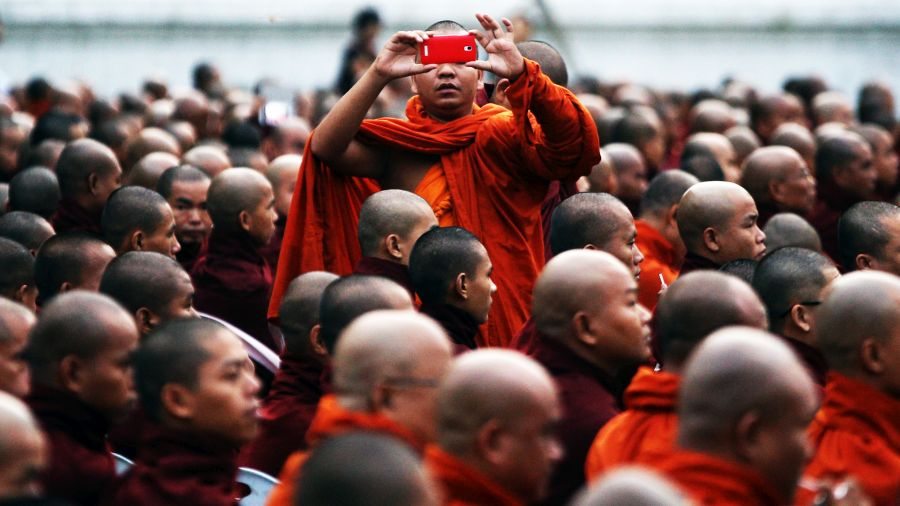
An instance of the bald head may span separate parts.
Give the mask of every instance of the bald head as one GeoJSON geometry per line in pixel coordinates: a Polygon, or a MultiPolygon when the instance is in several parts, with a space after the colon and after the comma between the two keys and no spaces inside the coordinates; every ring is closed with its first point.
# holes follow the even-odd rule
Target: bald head
{"type": "Polygon", "coordinates": [[[551,252],[556,255],[568,250],[584,248],[589,245],[601,250],[621,235],[626,234],[633,228],[633,217],[627,207],[616,197],[603,193],[580,193],[572,196],[563,201],[553,212],[551,221],[550,238],[551,252]]]}
{"type": "Polygon", "coordinates": [[[833,181],[844,191],[860,200],[869,198],[874,193],[877,176],[877,172],[871,164],[872,160],[872,152],[867,142],[859,135],[849,131],[845,131],[826,138],[820,145],[816,153],[816,167],[818,180],[822,182],[833,181]]]}
{"type": "Polygon", "coordinates": [[[892,245],[900,228],[900,206],[887,202],[865,201],[854,205],[841,216],[838,226],[838,237],[840,260],[844,268],[848,271],[866,269],[883,270],[900,276],[900,264],[895,260],[896,254],[892,245]]]}
{"type": "MultiPolygon", "coordinates": [[[[728,138],[721,134],[709,132],[702,132],[691,135],[687,140],[681,157],[683,170],[692,165],[688,161],[695,157],[704,157],[714,159],[717,165],[722,172],[724,180],[736,182],[740,175],[740,170],[737,164],[735,151],[728,138]]],[[[699,176],[700,180],[705,179],[699,176]]]]}
{"type": "MultiPolygon", "coordinates": [[[[162,228],[174,228],[174,219],[171,208],[164,198],[156,192],[140,186],[125,186],[113,192],[105,205],[101,219],[101,227],[104,238],[119,254],[129,251],[152,248],[156,245],[150,238],[160,232],[166,236],[169,230],[161,231],[162,228]]],[[[164,248],[155,248],[159,253],[170,254],[167,242],[164,248]]]]}
{"type": "Polygon", "coordinates": [[[561,455],[557,442],[543,444],[544,450],[541,454],[529,455],[534,459],[527,462],[498,462],[489,458],[484,442],[486,433],[498,437],[509,434],[511,446],[532,443],[515,436],[534,426],[535,433],[549,434],[560,415],[555,385],[546,370],[530,358],[510,350],[484,349],[466,353],[457,358],[438,391],[437,421],[438,425],[438,443],[442,449],[490,477],[499,485],[526,503],[538,500],[545,493],[546,483],[555,462],[561,455]]]}
{"type": "Polygon", "coordinates": [[[340,334],[355,319],[368,312],[381,309],[391,309],[404,310],[413,308],[409,292],[395,282],[381,276],[351,275],[339,279],[328,285],[323,293],[319,313],[321,329],[320,335],[322,341],[329,353],[333,355],[340,334]]]}
{"type": "Polygon", "coordinates": [[[181,159],[183,163],[200,168],[204,172],[212,178],[232,166],[231,162],[224,150],[217,147],[206,145],[201,145],[193,148],[186,152],[181,159]]]}
{"type": "Polygon", "coordinates": [[[271,185],[265,177],[255,170],[244,168],[227,169],[213,179],[208,191],[207,202],[209,213],[215,228],[229,234],[242,230],[240,217],[242,212],[250,213],[258,207],[266,197],[274,198],[271,185]]]}
{"type": "Polygon", "coordinates": [[[681,200],[676,217],[680,234],[688,251],[721,264],[740,258],[759,258],[765,252],[764,236],[756,224],[758,213],[753,199],[745,189],[733,182],[709,182],[698,183],[686,191],[681,200]]]}
{"type": "Polygon", "coordinates": [[[9,210],[14,211],[23,211],[35,213],[48,220],[52,218],[57,209],[60,198],[60,188],[56,173],[44,167],[33,167],[16,174],[9,184],[9,210]]]}
{"type": "Polygon", "coordinates": [[[761,97],[750,106],[750,118],[752,127],[764,142],[768,141],[775,129],[785,122],[799,122],[804,120],[803,105],[796,96],[786,93],[781,93],[761,97]]]}
{"type": "Polygon", "coordinates": [[[609,157],[616,174],[618,186],[616,195],[633,209],[637,209],[640,200],[647,188],[647,174],[646,165],[640,151],[630,144],[618,143],[605,145],[604,149],[609,157]]]}
{"type": "Polygon", "coordinates": [[[548,76],[554,84],[565,87],[568,85],[568,75],[566,63],[559,52],[553,46],[546,42],[534,40],[519,42],[516,46],[523,57],[527,58],[538,63],[541,67],[542,72],[548,76]]]}
{"type": "MultiPolygon", "coordinates": [[[[112,177],[118,178],[121,174],[121,169],[113,152],[106,146],[94,140],[88,139],[80,139],[68,143],[60,155],[56,168],[62,198],[76,199],[80,197],[87,197],[91,192],[91,188],[97,185],[97,181],[112,177]]],[[[92,208],[101,208],[109,193],[98,196],[92,203],[92,208]]]]}
{"type": "Polygon", "coordinates": [[[15,241],[24,246],[34,255],[43,243],[56,233],[50,223],[39,215],[28,212],[20,211],[12,211],[0,216],[0,237],[4,237],[15,241]]]}
{"type": "Polygon", "coordinates": [[[7,392],[22,399],[30,392],[30,376],[27,366],[21,357],[21,353],[28,343],[28,335],[36,321],[34,313],[24,306],[5,298],[0,298],[0,391],[7,392]]]}
{"type": "Polygon", "coordinates": [[[310,332],[314,326],[319,324],[319,314],[322,297],[327,286],[338,279],[337,275],[321,271],[314,271],[300,275],[290,283],[283,297],[279,310],[279,321],[285,342],[286,352],[305,355],[310,346],[310,332]]]}
{"type": "Polygon", "coordinates": [[[162,129],[154,127],[149,127],[141,130],[135,138],[128,143],[125,166],[129,172],[141,159],[150,154],[156,152],[162,152],[178,157],[181,153],[180,145],[175,137],[168,132],[162,129]]]}
{"type": "Polygon", "coordinates": [[[754,132],[748,127],[739,125],[729,128],[724,134],[732,144],[735,150],[737,162],[739,165],[743,163],[749,155],[757,149],[761,147],[761,142],[754,132]]]}
{"type": "Polygon", "coordinates": [[[740,183],[754,199],[758,206],[763,207],[804,214],[811,210],[815,202],[815,186],[810,171],[802,157],[794,149],[784,146],[767,146],[757,150],[748,157],[744,164],[740,183]]]}
{"type": "Polygon", "coordinates": [[[362,255],[379,258],[409,265],[409,257],[418,238],[430,228],[437,225],[437,220],[431,208],[425,200],[413,193],[400,190],[383,190],[368,197],[360,210],[358,234],[362,255]]]}
{"type": "Polygon", "coordinates": [[[18,499],[27,502],[24,498],[32,496],[41,488],[38,478],[48,465],[48,449],[40,428],[26,405],[21,401],[6,393],[0,392],[0,499],[18,499]]]}
{"type": "Polygon", "coordinates": [[[600,152],[601,156],[601,161],[593,167],[590,174],[579,181],[579,191],[583,191],[614,194],[618,189],[618,183],[616,177],[615,171],[607,153],[601,148],[600,152]]]}
{"type": "Polygon", "coordinates": [[[300,165],[302,160],[299,154],[285,154],[273,159],[269,164],[266,170],[266,176],[273,188],[276,198],[276,210],[280,216],[287,216],[290,208],[294,188],[298,177],[300,165]]]}
{"type": "Polygon", "coordinates": [[[822,252],[821,240],[816,230],[803,218],[793,213],[779,213],[770,218],[766,224],[764,229],[767,251],[773,251],[783,247],[795,247],[804,248],[818,252],[822,252]]]}
{"type": "Polygon", "coordinates": [[[794,123],[784,123],[775,130],[770,141],[770,145],[777,146],[785,146],[793,149],[810,165],[814,163],[816,147],[815,138],[810,130],[800,124],[794,123]]]}
{"type": "Polygon", "coordinates": [[[177,156],[167,152],[152,152],[141,158],[126,174],[124,184],[138,186],[153,190],[155,190],[160,177],[167,169],[179,165],[179,160],[177,156]]]}
{"type": "Polygon", "coordinates": [[[297,118],[287,118],[281,123],[273,128],[269,137],[264,140],[263,147],[265,153],[271,160],[287,154],[299,155],[302,154],[311,131],[309,124],[305,119],[297,118]]]}
{"type": "Polygon", "coordinates": [[[17,242],[4,238],[0,238],[0,281],[0,297],[4,297],[14,301],[22,303],[34,310],[35,304],[36,291],[34,277],[34,267],[35,261],[28,249],[17,242]]]}
{"type": "Polygon", "coordinates": [[[690,129],[691,133],[704,132],[723,134],[730,128],[736,125],[735,112],[727,102],[716,99],[708,99],[700,102],[693,107],[690,113],[690,129]]]}
{"type": "Polygon", "coordinates": [[[35,282],[39,292],[37,301],[39,305],[43,306],[59,293],[75,289],[97,291],[105,267],[116,255],[114,250],[107,244],[91,235],[82,233],[66,233],[51,237],[41,246],[35,258],[34,269],[35,282]]]}
{"type": "Polygon", "coordinates": [[[606,475],[597,483],[581,494],[574,502],[572,506],[681,506],[689,504],[677,487],[661,476],[645,468],[632,467],[624,467],[615,470],[606,475]]]}
{"type": "Polygon", "coordinates": [[[652,216],[660,217],[670,211],[672,207],[679,204],[682,197],[688,189],[699,182],[696,177],[683,171],[675,169],[661,172],[651,180],[641,201],[641,217],[652,216]]]}
{"type": "Polygon", "coordinates": [[[853,107],[848,97],[839,92],[833,91],[826,91],[816,95],[812,102],[812,115],[815,125],[819,125],[830,122],[837,122],[849,125],[854,123],[853,107]]]}
{"type": "Polygon", "coordinates": [[[667,370],[676,371],[681,369],[690,353],[707,335],[726,326],[741,325],[765,329],[767,325],[766,310],[758,296],[748,284],[735,277],[716,271],[695,271],[680,277],[674,282],[660,299],[655,311],[655,332],[663,363],[667,370]]]}

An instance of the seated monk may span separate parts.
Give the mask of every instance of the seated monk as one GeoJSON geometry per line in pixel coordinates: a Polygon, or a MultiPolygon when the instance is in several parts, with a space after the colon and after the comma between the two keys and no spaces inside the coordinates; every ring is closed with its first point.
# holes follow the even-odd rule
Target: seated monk
{"type": "MultiPolygon", "coordinates": [[[[708,132],[702,132],[694,134],[687,138],[681,157],[682,170],[690,171],[688,167],[694,165],[690,160],[698,157],[712,160],[721,173],[721,180],[735,183],[740,179],[741,169],[737,162],[737,155],[731,142],[723,134],[708,132]]],[[[702,181],[709,180],[699,174],[696,176],[702,181]]]]}
{"type": "Polygon", "coordinates": [[[822,253],[822,245],[818,233],[804,218],[792,213],[778,213],[770,218],[763,230],[766,237],[765,242],[767,251],[774,251],[782,247],[799,247],[822,253]]]}
{"type": "MultiPolygon", "coordinates": [[[[873,154],[873,163],[878,174],[876,186],[876,198],[888,202],[895,202],[898,194],[898,154],[895,148],[895,141],[893,135],[886,129],[876,124],[868,123],[853,129],[858,133],[868,142],[873,154]]],[[[9,190],[12,196],[12,183],[9,190]]]]}
{"type": "Polygon", "coordinates": [[[658,174],[650,183],[640,203],[640,218],[634,221],[637,233],[635,246],[644,256],[644,261],[641,266],[641,275],[638,280],[639,292],[639,302],[651,311],[655,308],[663,288],[672,284],[678,276],[685,254],[685,247],[680,235],[676,218],[679,203],[684,192],[698,182],[697,178],[685,172],[673,169],[658,174]]]}
{"type": "MultiPolygon", "coordinates": [[[[269,312],[275,317],[283,287],[300,272],[323,269],[341,274],[349,273],[361,255],[355,243],[357,210],[367,196],[381,189],[397,188],[418,193],[431,205],[441,226],[459,225],[481,238],[497,269],[495,274],[499,292],[489,318],[486,339],[478,344],[507,345],[527,317],[531,290],[545,255],[540,211],[552,181],[579,178],[599,161],[599,144],[593,119],[569,91],[553,83],[533,61],[523,58],[513,42],[511,21],[502,23],[480,13],[477,18],[485,32],[475,35],[489,57],[486,61],[424,65],[416,61],[419,44],[432,35],[419,30],[395,33],[359,81],[337,103],[319,125],[307,145],[295,195],[298,201],[285,233],[284,252],[289,268],[280,270],[269,312]],[[415,97],[407,104],[407,119],[364,120],[367,111],[390,80],[411,76],[415,97]],[[484,69],[512,82],[506,93],[513,110],[490,104],[479,108],[474,103],[484,69]]],[[[447,20],[428,27],[435,35],[466,34],[464,27],[447,20]]]]}
{"type": "Polygon", "coordinates": [[[284,348],[279,369],[263,402],[260,412],[260,432],[256,439],[243,447],[239,461],[240,465],[261,471],[273,476],[277,475],[289,454],[306,448],[305,437],[319,401],[323,393],[321,379],[328,355],[318,338],[320,307],[322,296],[327,286],[338,278],[335,274],[313,271],[300,276],[292,282],[282,301],[280,327],[284,340],[284,348]]]}
{"type": "MultiPolygon", "coordinates": [[[[839,483],[850,477],[856,480],[863,492],[871,498],[875,506],[892,506],[900,497],[900,393],[900,383],[897,379],[900,364],[897,304],[900,300],[900,281],[895,276],[877,272],[850,273],[834,282],[818,310],[816,332],[819,347],[831,368],[822,405],[809,429],[809,435],[816,452],[804,473],[804,482],[815,485],[817,480],[831,480],[839,483]]],[[[815,494],[803,488],[798,491],[798,505],[809,505],[815,494]]]]}
{"type": "Polygon", "coordinates": [[[632,215],[639,215],[641,200],[648,187],[647,168],[641,153],[633,145],[622,143],[613,143],[604,145],[604,150],[609,156],[616,175],[617,186],[615,196],[621,200],[629,209],[632,215]]]}
{"type": "Polygon", "coordinates": [[[32,373],[32,389],[26,400],[44,430],[50,449],[50,465],[40,477],[46,494],[80,505],[96,505],[113,482],[115,475],[114,460],[105,437],[111,424],[125,416],[134,404],[135,396],[131,374],[130,357],[137,346],[138,332],[131,316],[111,299],[103,295],[80,291],[58,295],[42,310],[40,319],[32,330],[26,354],[32,373]]]}
{"type": "Polygon", "coordinates": [[[801,215],[809,214],[815,204],[816,194],[816,183],[810,169],[796,151],[786,146],[767,146],[754,151],[744,163],[739,184],[748,191],[756,204],[759,213],[758,224],[763,228],[772,216],[780,212],[792,212],[801,215]]]}
{"type": "Polygon", "coordinates": [[[59,294],[76,289],[91,291],[98,291],[102,275],[108,263],[116,256],[114,250],[102,240],[86,233],[71,232],[54,236],[47,240],[38,251],[34,263],[34,275],[38,293],[36,301],[38,306],[43,307],[59,294]]]}
{"type": "MultiPolygon", "coordinates": [[[[634,220],[629,210],[621,201],[609,194],[597,193],[580,193],[565,200],[554,210],[549,239],[551,250],[554,256],[566,251],[579,249],[596,250],[607,252],[622,262],[632,273],[635,279],[639,279],[644,258],[641,250],[636,247],[636,228],[634,220]]],[[[534,356],[538,339],[532,315],[513,340],[512,347],[522,352],[534,356]]]]}
{"type": "Polygon", "coordinates": [[[782,124],[789,123],[806,124],[803,105],[797,97],[789,93],[778,93],[760,97],[750,105],[750,122],[752,127],[764,144],[768,144],[774,133],[782,124]]]}
{"type": "Polygon", "coordinates": [[[138,186],[124,186],[112,192],[104,208],[101,220],[101,227],[104,239],[116,250],[117,255],[132,251],[148,251],[160,253],[175,258],[181,247],[175,235],[175,221],[171,207],[157,192],[138,186]]]}
{"type": "Polygon", "coordinates": [[[521,506],[534,503],[547,495],[549,478],[552,470],[562,455],[560,443],[554,433],[561,416],[560,405],[552,380],[544,369],[532,360],[513,351],[490,349],[467,353],[456,360],[437,393],[437,441],[426,449],[426,465],[442,491],[445,505],[521,506]]]}
{"type": "Polygon", "coordinates": [[[0,478],[0,504],[11,505],[52,506],[55,502],[43,502],[36,498],[41,495],[41,486],[38,476],[48,467],[47,443],[33,415],[22,401],[7,393],[0,392],[0,478]]]}
{"type": "Polygon", "coordinates": [[[272,281],[272,273],[269,265],[259,251],[271,238],[275,228],[274,193],[266,177],[251,169],[228,169],[214,178],[208,192],[208,208],[214,227],[209,239],[207,251],[196,263],[191,275],[196,290],[195,303],[197,310],[221,318],[246,332],[271,349],[280,351],[269,331],[266,314],[272,281]]]}
{"type": "Polygon", "coordinates": [[[685,362],[692,351],[711,332],[730,325],[744,325],[765,329],[767,324],[764,306],[748,284],[725,274],[713,271],[702,271],[680,277],[666,292],[657,307],[654,323],[662,368],[659,372],[648,366],[641,367],[624,393],[625,411],[608,422],[596,435],[588,453],[585,466],[585,475],[590,482],[613,468],[626,464],[647,464],[674,450],[677,427],[676,407],[678,391],[685,362]]]}
{"type": "Polygon", "coordinates": [[[404,444],[389,436],[372,433],[360,432],[335,436],[319,444],[304,464],[304,471],[296,486],[297,492],[293,503],[307,506],[439,506],[438,494],[433,480],[426,472],[420,457],[404,444]]]}
{"type": "Polygon", "coordinates": [[[24,246],[28,249],[32,256],[35,256],[37,251],[44,242],[55,234],[55,232],[49,222],[38,215],[29,212],[19,211],[11,211],[0,216],[0,237],[4,237],[15,241],[24,246]]]}
{"type": "Polygon", "coordinates": [[[648,464],[674,482],[697,504],[759,506],[793,504],[794,493],[811,447],[803,434],[816,409],[816,397],[813,383],[790,348],[780,340],[764,331],[742,327],[729,327],[713,333],[702,342],[687,362],[682,377],[677,411],[678,431],[676,451],[648,464]]]}
{"type": "Polygon", "coordinates": [[[681,199],[676,217],[680,235],[685,245],[687,252],[679,275],[702,269],[717,269],[729,261],[742,258],[758,260],[766,253],[765,236],[757,224],[758,212],[751,196],[746,190],[736,184],[727,182],[702,182],[689,188],[681,199]]]}
{"type": "Polygon", "coordinates": [[[557,255],[548,263],[535,286],[533,315],[538,336],[535,357],[550,373],[557,385],[563,409],[559,432],[565,451],[563,459],[552,475],[549,495],[544,504],[565,504],[584,483],[584,466],[589,447],[599,429],[620,412],[619,397],[621,390],[617,376],[650,360],[650,313],[636,301],[637,289],[636,280],[622,262],[606,252],[574,250],[557,255]]]}
{"type": "Polygon", "coordinates": [[[0,288],[0,297],[22,304],[32,311],[36,310],[36,300],[38,292],[36,286],[34,273],[35,259],[24,246],[12,240],[0,237],[0,288]]]}
{"type": "Polygon", "coordinates": [[[37,166],[33,166],[18,173],[9,183],[9,196],[8,207],[9,211],[22,211],[34,213],[50,221],[56,212],[60,199],[60,189],[56,174],[48,168],[37,166]]]}
{"type": "Polygon", "coordinates": [[[368,197],[360,210],[358,231],[359,243],[362,256],[353,269],[354,274],[378,275],[386,277],[396,282],[408,290],[414,299],[415,293],[408,269],[413,248],[420,236],[433,227],[437,226],[437,221],[431,208],[425,200],[415,194],[401,190],[384,190],[368,197]]]}
{"type": "Polygon", "coordinates": [[[673,484],[656,473],[644,468],[634,467],[624,467],[608,473],[595,484],[580,494],[571,506],[685,506],[689,504],[684,496],[673,484]]]}
{"type": "Polygon", "coordinates": [[[491,280],[493,266],[486,250],[479,240],[469,232],[459,227],[433,228],[421,236],[412,251],[410,258],[410,275],[417,294],[422,302],[420,312],[434,319],[444,328],[453,343],[456,354],[475,349],[477,345],[475,338],[481,325],[488,320],[493,295],[497,288],[491,280]]]}
{"type": "Polygon", "coordinates": [[[900,207],[892,203],[872,201],[856,203],[841,216],[838,226],[838,244],[841,262],[845,271],[866,270],[877,270],[900,275],[900,261],[897,257],[896,253],[900,239],[900,207]]]}
{"type": "MultiPolygon", "coordinates": [[[[312,448],[331,437],[353,431],[365,431],[391,436],[421,454],[427,444],[435,439],[436,388],[450,366],[452,358],[450,342],[443,330],[428,318],[408,310],[372,311],[358,318],[341,335],[334,356],[334,394],[323,397],[306,438],[312,448]]],[[[286,461],[279,478],[281,482],[268,498],[267,506],[284,506],[293,504],[294,488],[301,474],[307,453],[297,451],[286,461]]]]}
{"type": "Polygon", "coordinates": [[[826,289],[840,274],[832,262],[822,254],[806,249],[787,247],[774,251],[759,262],[752,285],[766,306],[770,332],[782,337],[799,356],[817,384],[824,388],[828,367],[825,358],[819,350],[815,337],[816,317],[826,289]]]}
{"type": "Polygon", "coordinates": [[[177,166],[164,171],[157,184],[156,191],[165,198],[172,210],[175,222],[175,235],[182,248],[176,255],[176,260],[190,273],[212,229],[212,223],[207,210],[207,195],[211,180],[203,171],[191,166],[177,166]]]}
{"type": "Polygon", "coordinates": [[[0,298],[0,391],[6,392],[18,398],[23,398],[30,392],[30,373],[27,365],[22,357],[22,353],[28,342],[28,335],[36,321],[34,313],[24,306],[4,298],[0,298]]]}
{"type": "Polygon", "coordinates": [[[142,408],[151,421],[143,432],[135,464],[117,483],[109,501],[110,505],[188,505],[231,506],[235,504],[236,450],[255,436],[257,429],[258,394],[260,387],[247,353],[238,337],[218,323],[200,319],[169,321],[144,338],[134,357],[136,386],[142,408]]]}
{"type": "Polygon", "coordinates": [[[273,189],[275,197],[275,209],[278,216],[276,223],[275,233],[267,245],[263,247],[263,253],[274,273],[276,272],[284,233],[296,182],[298,178],[301,159],[299,155],[289,154],[275,158],[269,163],[265,173],[273,189]]]}
{"type": "Polygon", "coordinates": [[[110,194],[121,185],[122,170],[114,154],[109,148],[94,140],[88,139],[80,139],[68,143],[60,155],[56,168],[61,197],[58,209],[52,220],[52,224],[57,233],[80,231],[101,235],[101,217],[103,208],[110,194]]]}

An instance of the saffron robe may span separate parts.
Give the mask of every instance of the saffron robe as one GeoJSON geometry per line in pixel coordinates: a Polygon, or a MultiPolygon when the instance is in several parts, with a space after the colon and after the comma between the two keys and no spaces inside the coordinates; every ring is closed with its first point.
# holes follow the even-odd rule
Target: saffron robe
{"type": "Polygon", "coordinates": [[[637,234],[636,245],[644,256],[644,260],[641,264],[641,275],[638,281],[639,290],[638,295],[639,302],[653,312],[658,301],[661,288],[659,276],[663,277],[667,286],[672,284],[679,275],[682,261],[679,257],[673,245],[657,230],[639,218],[635,223],[637,234]]]}
{"type": "Polygon", "coordinates": [[[425,459],[425,464],[431,475],[443,491],[443,504],[447,506],[524,506],[524,504],[486,476],[434,445],[430,445],[426,448],[425,459]]]}
{"type": "MultiPolygon", "coordinates": [[[[506,346],[528,316],[533,284],[544,263],[544,242],[540,211],[552,180],[585,176],[599,160],[599,138],[590,114],[567,89],[554,85],[533,61],[525,60],[525,72],[512,83],[507,93],[513,111],[494,105],[474,106],[472,114],[444,124],[427,116],[418,96],[411,99],[406,108],[407,120],[387,118],[363,121],[356,139],[373,146],[441,157],[429,173],[438,174],[436,184],[446,184],[451,213],[435,211],[441,226],[449,219],[472,232],[482,241],[495,267],[493,280],[499,289],[490,313],[484,345],[506,346]]],[[[315,157],[308,142],[288,219],[279,270],[269,308],[269,318],[277,318],[279,304],[289,282],[299,274],[313,270],[324,270],[343,275],[348,274],[361,256],[357,237],[358,215],[364,199],[381,188],[375,180],[338,175],[315,157]]],[[[421,183],[415,191],[436,207],[423,193],[421,183]]]]}
{"type": "Polygon", "coordinates": [[[756,471],[736,462],[729,461],[706,454],[681,450],[677,450],[649,466],[660,472],[675,483],[699,506],[778,506],[791,503],[780,494],[756,471]]]}

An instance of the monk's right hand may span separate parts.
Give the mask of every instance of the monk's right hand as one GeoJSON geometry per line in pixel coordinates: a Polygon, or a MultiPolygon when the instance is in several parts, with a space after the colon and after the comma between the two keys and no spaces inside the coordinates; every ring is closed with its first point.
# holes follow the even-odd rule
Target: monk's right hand
{"type": "Polygon", "coordinates": [[[394,34],[388,41],[373,63],[372,70],[381,78],[387,81],[402,77],[424,73],[437,68],[436,64],[423,65],[415,60],[418,53],[418,45],[431,35],[423,31],[402,31],[394,34]]]}

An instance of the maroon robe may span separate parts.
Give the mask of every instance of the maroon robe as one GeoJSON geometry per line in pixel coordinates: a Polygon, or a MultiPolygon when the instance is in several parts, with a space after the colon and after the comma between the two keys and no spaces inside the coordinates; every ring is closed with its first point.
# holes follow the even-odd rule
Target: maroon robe
{"type": "Polygon", "coordinates": [[[598,431],[621,410],[612,378],[597,367],[583,359],[555,340],[538,333],[535,359],[547,369],[556,383],[562,406],[562,418],[559,428],[559,434],[564,450],[564,455],[551,476],[548,495],[543,504],[550,505],[567,504],[571,498],[585,483],[585,463],[588,451],[598,431]]]}
{"type": "Polygon", "coordinates": [[[415,299],[415,293],[407,266],[402,264],[374,257],[367,256],[360,259],[355,266],[353,272],[355,274],[383,276],[398,283],[410,293],[414,301],[415,299]]]}
{"type": "Polygon", "coordinates": [[[794,351],[804,364],[812,379],[819,387],[824,388],[826,384],[826,381],[829,368],[825,358],[818,349],[806,343],[796,339],[784,336],[780,336],[794,351]]]}
{"type": "Polygon", "coordinates": [[[205,254],[206,242],[202,242],[204,243],[187,246],[182,243],[182,248],[176,255],[176,259],[186,272],[191,273],[200,257],[205,254]]]}
{"type": "Polygon", "coordinates": [[[130,413],[126,419],[112,426],[108,435],[108,440],[114,452],[133,460],[136,456],[142,432],[147,422],[146,414],[142,407],[138,406],[130,413]]]}
{"type": "Polygon", "coordinates": [[[511,342],[511,348],[533,357],[535,354],[537,347],[538,336],[535,323],[533,317],[529,317],[522,328],[516,335],[511,342]]]}
{"type": "Polygon", "coordinates": [[[133,467],[119,480],[108,504],[115,506],[165,505],[172,506],[234,506],[236,502],[236,447],[211,436],[163,428],[154,423],[149,423],[141,441],[138,457],[133,467]]]}
{"type": "Polygon", "coordinates": [[[307,450],[306,433],[315,414],[319,400],[323,394],[321,383],[323,365],[309,358],[302,357],[286,352],[281,359],[281,364],[260,411],[260,431],[256,439],[243,448],[239,458],[240,465],[261,471],[276,477],[289,455],[298,450],[307,450]]]}
{"type": "Polygon", "coordinates": [[[458,355],[467,351],[473,350],[477,347],[476,339],[479,329],[479,322],[466,311],[447,304],[429,304],[423,303],[420,312],[432,318],[442,326],[452,341],[454,354],[458,355]]]}
{"type": "Polygon", "coordinates": [[[860,200],[847,194],[847,192],[838,188],[834,182],[829,180],[818,187],[817,200],[808,218],[809,223],[815,228],[820,237],[823,250],[838,266],[842,267],[839,253],[837,232],[839,219],[842,214],[860,200]]]}
{"type": "Polygon", "coordinates": [[[52,218],[51,222],[57,234],[73,231],[93,233],[98,236],[102,236],[101,220],[102,211],[94,213],[89,212],[70,199],[62,199],[55,214],[52,218]]]}
{"type": "Polygon", "coordinates": [[[277,270],[278,262],[287,219],[287,216],[279,216],[276,222],[275,232],[267,245],[260,248],[260,252],[268,263],[274,276],[277,270]]]}
{"type": "Polygon", "coordinates": [[[272,283],[272,271],[247,233],[240,232],[238,236],[219,234],[214,229],[209,239],[206,254],[199,259],[191,275],[195,289],[194,306],[197,310],[225,320],[246,332],[271,349],[279,351],[270,333],[266,316],[272,283]]]}
{"type": "Polygon", "coordinates": [[[75,505],[96,505],[102,496],[113,483],[115,478],[114,461],[106,440],[109,424],[105,416],[69,392],[40,385],[34,385],[26,401],[46,434],[49,450],[49,467],[40,476],[46,495],[66,500],[75,505]]]}
{"type": "Polygon", "coordinates": [[[691,252],[687,252],[678,276],[682,276],[690,272],[698,270],[718,270],[721,266],[713,261],[711,260],[691,252]]]}

